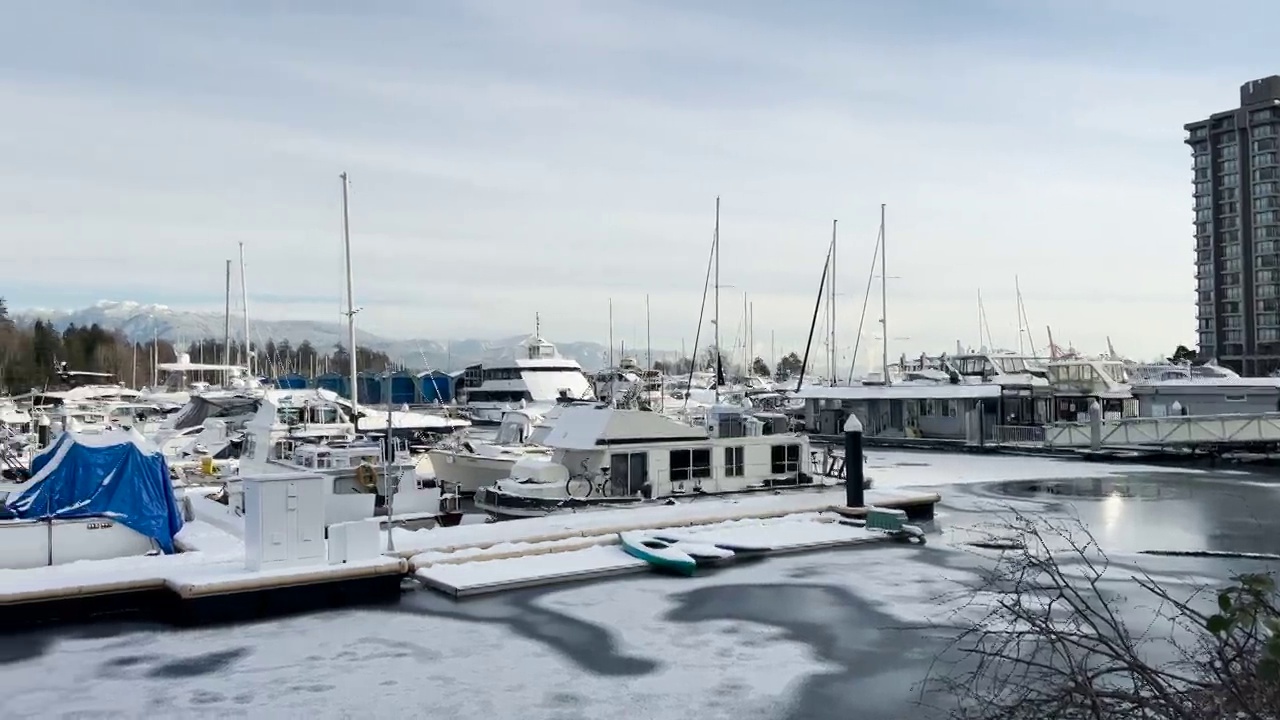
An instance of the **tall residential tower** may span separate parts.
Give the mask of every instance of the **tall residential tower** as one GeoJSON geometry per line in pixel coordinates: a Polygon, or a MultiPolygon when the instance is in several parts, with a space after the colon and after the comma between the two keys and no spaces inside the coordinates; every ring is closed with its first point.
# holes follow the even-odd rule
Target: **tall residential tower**
{"type": "Polygon", "coordinates": [[[1272,76],[1245,83],[1240,90],[1240,106],[1183,126],[1188,132],[1185,141],[1192,148],[1198,296],[1197,309],[1199,354],[1203,358],[1217,358],[1222,364],[1246,375],[1264,375],[1280,368],[1280,76],[1272,76]]]}

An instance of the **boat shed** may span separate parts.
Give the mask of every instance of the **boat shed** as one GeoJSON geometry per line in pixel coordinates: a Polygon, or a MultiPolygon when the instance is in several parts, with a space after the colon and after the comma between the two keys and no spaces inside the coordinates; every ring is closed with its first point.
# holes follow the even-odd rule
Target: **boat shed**
{"type": "Polygon", "coordinates": [[[863,424],[865,437],[960,439],[966,438],[965,415],[970,408],[979,407],[984,425],[993,426],[1000,424],[1002,387],[993,383],[960,383],[954,384],[905,382],[900,384],[840,386],[830,387],[806,386],[793,396],[805,401],[807,425],[811,434],[832,436],[841,434],[845,422],[850,414],[856,415],[863,424]]]}
{"type": "Polygon", "coordinates": [[[350,398],[350,392],[349,390],[350,384],[348,376],[335,372],[327,372],[316,377],[314,381],[314,386],[316,389],[327,390],[345,398],[350,398]]]}
{"type": "Polygon", "coordinates": [[[446,404],[453,401],[456,380],[461,377],[462,371],[454,373],[449,373],[439,370],[430,370],[420,373],[417,377],[420,390],[420,402],[426,404],[446,404]]]}
{"type": "Polygon", "coordinates": [[[309,386],[309,379],[302,375],[297,373],[288,373],[271,379],[269,382],[272,387],[283,389],[307,389],[309,386]]]}

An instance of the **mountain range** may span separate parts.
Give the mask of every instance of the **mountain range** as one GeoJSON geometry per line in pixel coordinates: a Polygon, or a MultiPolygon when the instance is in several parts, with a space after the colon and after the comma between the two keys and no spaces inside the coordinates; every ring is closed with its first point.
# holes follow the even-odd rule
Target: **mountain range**
{"type": "MultiPolygon", "coordinates": [[[[104,300],[86,308],[75,311],[35,309],[12,313],[15,321],[28,325],[42,319],[61,331],[70,325],[85,326],[96,324],[105,329],[122,332],[131,341],[146,342],[156,337],[181,346],[206,338],[223,337],[224,317],[221,313],[205,313],[179,310],[163,305],[104,300]]],[[[357,344],[384,352],[394,361],[410,368],[458,369],[483,360],[512,355],[515,346],[527,336],[489,339],[468,339],[444,341],[425,339],[391,339],[357,329],[357,344]]],[[[255,320],[251,318],[250,335],[254,343],[287,340],[295,346],[305,340],[326,353],[339,343],[346,345],[347,329],[338,322],[287,320],[255,320]]],[[[588,371],[603,367],[609,349],[596,342],[564,341],[548,338],[564,357],[576,360],[588,371]]],[[[233,317],[231,333],[233,339],[243,335],[242,327],[233,317]]]]}

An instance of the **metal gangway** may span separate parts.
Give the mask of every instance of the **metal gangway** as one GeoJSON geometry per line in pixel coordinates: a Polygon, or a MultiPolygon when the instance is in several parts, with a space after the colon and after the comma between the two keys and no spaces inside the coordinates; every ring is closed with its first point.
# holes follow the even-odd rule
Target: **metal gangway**
{"type": "Polygon", "coordinates": [[[1098,450],[1107,447],[1183,448],[1204,447],[1254,447],[1273,444],[1280,445],[1280,412],[1270,413],[1173,416],[1128,418],[1104,420],[1094,415],[1089,422],[1057,423],[1045,426],[1043,448],[1087,448],[1098,450]]]}

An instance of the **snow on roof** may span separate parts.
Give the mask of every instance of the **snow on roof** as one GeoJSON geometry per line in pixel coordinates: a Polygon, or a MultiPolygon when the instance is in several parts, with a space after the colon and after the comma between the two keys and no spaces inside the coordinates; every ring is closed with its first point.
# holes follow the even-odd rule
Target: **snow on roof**
{"type": "Polygon", "coordinates": [[[548,447],[575,450],[595,449],[612,443],[644,441],[654,442],[706,440],[709,436],[706,429],[691,426],[657,413],[634,410],[624,410],[591,406],[565,406],[544,441],[548,447]]]}
{"type": "Polygon", "coordinates": [[[868,400],[949,399],[976,399],[1000,397],[1002,388],[997,384],[915,384],[903,383],[891,385],[872,385],[825,387],[815,386],[807,386],[795,393],[793,397],[808,399],[868,400]]]}

